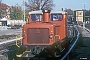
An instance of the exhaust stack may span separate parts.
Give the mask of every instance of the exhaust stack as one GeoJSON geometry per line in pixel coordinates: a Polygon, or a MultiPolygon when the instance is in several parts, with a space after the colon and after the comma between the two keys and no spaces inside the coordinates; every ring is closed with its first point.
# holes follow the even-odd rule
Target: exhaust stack
{"type": "Polygon", "coordinates": [[[43,22],[50,22],[50,10],[43,10],[43,22]]]}

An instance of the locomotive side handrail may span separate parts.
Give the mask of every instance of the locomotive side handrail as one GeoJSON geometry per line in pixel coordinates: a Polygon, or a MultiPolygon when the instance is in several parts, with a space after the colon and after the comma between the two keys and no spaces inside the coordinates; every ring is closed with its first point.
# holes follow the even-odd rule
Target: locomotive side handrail
{"type": "Polygon", "coordinates": [[[71,33],[69,34],[72,35],[71,30],[67,30],[71,33]]]}
{"type": "Polygon", "coordinates": [[[56,41],[55,38],[55,37],[59,37],[59,41],[60,39],[60,35],[55,35],[54,38],[54,43],[56,41]]]}
{"type": "MultiPolygon", "coordinates": [[[[18,44],[18,40],[17,39],[16,41],[16,46],[20,48],[20,46],[18,44]]],[[[17,37],[15,38],[18,39],[19,36],[20,38],[20,35],[15,36],[17,37]]],[[[22,39],[20,39],[20,42],[22,46],[22,39]]]]}

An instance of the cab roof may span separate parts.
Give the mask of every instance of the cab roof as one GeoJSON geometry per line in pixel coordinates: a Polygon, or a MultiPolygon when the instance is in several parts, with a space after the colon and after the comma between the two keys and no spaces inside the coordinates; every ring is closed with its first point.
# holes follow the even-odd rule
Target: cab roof
{"type": "MultiPolygon", "coordinates": [[[[36,11],[32,11],[28,13],[30,14],[43,14],[42,10],[38,10],[36,11]]],[[[55,13],[66,14],[66,12],[58,10],[58,11],[51,10],[51,12],[49,13],[54,14],[55,13]]]]}

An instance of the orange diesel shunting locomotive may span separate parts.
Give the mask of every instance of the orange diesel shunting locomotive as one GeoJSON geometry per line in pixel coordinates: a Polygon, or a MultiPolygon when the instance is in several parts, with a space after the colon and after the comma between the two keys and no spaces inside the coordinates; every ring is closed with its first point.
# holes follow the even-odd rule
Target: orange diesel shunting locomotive
{"type": "Polygon", "coordinates": [[[67,35],[67,14],[65,12],[61,11],[53,11],[45,10],[41,11],[42,10],[38,11],[35,11],[29,12],[28,24],[25,24],[23,27],[23,45],[27,47],[26,49],[28,49],[32,51],[32,55],[34,52],[34,55],[41,54],[43,50],[47,51],[46,50],[51,54],[46,55],[52,56],[53,53],[53,56],[57,56],[58,54],[59,53],[63,52],[66,48],[68,43],[67,39],[66,41],[67,35]],[[56,50],[59,50],[59,52],[58,51],[56,50]],[[48,47],[50,48],[47,48],[48,47]]]}
{"type": "MultiPolygon", "coordinates": [[[[25,34],[22,34],[26,37],[23,39],[23,44],[26,45],[51,45],[52,43],[50,40],[49,36],[51,31],[53,32],[53,25],[52,24],[44,23],[45,22],[51,21],[50,20],[50,13],[46,12],[43,14],[43,21],[41,24],[40,20],[40,16],[37,16],[42,14],[36,14],[35,13],[36,18],[34,17],[35,21],[36,19],[37,21],[30,22],[29,24],[24,25],[23,29],[23,33],[25,34]],[[45,16],[45,17],[44,18],[44,16],[45,16]],[[38,18],[39,18],[39,19],[38,20],[38,18]]],[[[33,14],[30,15],[33,16],[35,15],[33,14]]],[[[31,19],[30,18],[30,20],[31,20],[31,19]]]]}

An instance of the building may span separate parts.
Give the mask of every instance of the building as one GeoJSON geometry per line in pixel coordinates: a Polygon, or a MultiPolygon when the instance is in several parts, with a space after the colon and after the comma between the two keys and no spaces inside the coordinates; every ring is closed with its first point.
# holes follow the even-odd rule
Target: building
{"type": "Polygon", "coordinates": [[[6,15],[5,18],[10,19],[10,7],[7,7],[6,11],[6,15]]]}
{"type": "Polygon", "coordinates": [[[84,20],[84,10],[78,10],[74,11],[74,19],[77,23],[78,24],[83,24],[84,20]]]}
{"type": "Polygon", "coordinates": [[[0,18],[5,18],[10,19],[10,7],[7,5],[3,3],[0,5],[0,18]]]}

